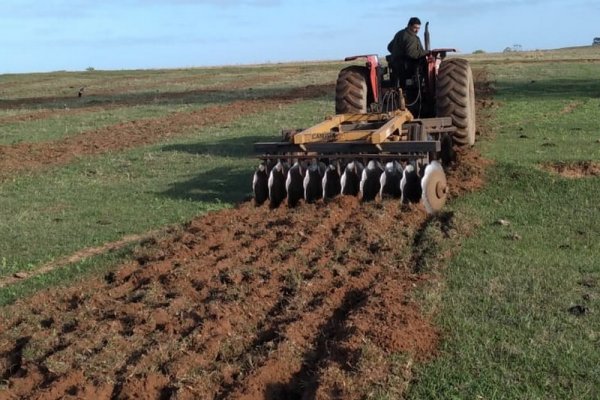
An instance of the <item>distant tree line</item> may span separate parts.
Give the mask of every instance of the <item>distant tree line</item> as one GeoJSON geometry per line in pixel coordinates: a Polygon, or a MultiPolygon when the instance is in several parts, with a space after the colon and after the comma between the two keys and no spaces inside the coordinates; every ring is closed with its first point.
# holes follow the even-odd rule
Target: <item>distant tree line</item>
{"type": "Polygon", "coordinates": [[[504,53],[517,52],[523,51],[522,50],[522,45],[518,44],[514,44],[514,45],[507,47],[503,50],[504,53]]]}

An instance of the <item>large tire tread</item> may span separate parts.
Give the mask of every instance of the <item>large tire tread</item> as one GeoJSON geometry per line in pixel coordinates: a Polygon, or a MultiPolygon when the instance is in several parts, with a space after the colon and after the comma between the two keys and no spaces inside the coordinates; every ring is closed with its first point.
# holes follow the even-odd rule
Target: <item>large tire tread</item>
{"type": "Polygon", "coordinates": [[[340,70],[336,84],[336,95],[335,100],[336,110],[336,114],[353,113],[366,113],[368,108],[368,91],[367,68],[358,66],[351,66],[340,70]]]}
{"type": "Polygon", "coordinates": [[[436,86],[436,115],[439,117],[451,117],[453,122],[457,129],[453,136],[454,143],[460,146],[469,145],[473,145],[475,141],[475,109],[474,86],[472,71],[467,60],[455,58],[451,58],[443,61],[439,68],[436,86]]]}

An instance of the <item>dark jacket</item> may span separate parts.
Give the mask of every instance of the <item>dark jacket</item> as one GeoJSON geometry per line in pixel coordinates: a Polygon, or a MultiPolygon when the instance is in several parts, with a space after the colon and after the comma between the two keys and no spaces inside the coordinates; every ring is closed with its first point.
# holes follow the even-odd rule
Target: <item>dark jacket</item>
{"type": "Polygon", "coordinates": [[[403,61],[407,61],[407,59],[417,60],[425,56],[427,53],[424,49],[421,43],[420,38],[407,27],[397,33],[388,45],[388,50],[391,54],[391,59],[393,64],[398,64],[403,61]]]}

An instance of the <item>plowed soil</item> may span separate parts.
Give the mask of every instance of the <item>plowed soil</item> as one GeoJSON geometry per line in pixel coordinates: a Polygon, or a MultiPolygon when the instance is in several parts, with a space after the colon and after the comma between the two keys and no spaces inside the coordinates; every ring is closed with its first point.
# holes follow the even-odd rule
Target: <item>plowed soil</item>
{"type": "Polygon", "coordinates": [[[83,156],[102,154],[107,152],[126,149],[154,143],[180,134],[190,128],[200,128],[210,125],[224,124],[240,117],[275,109],[287,104],[322,96],[331,92],[332,85],[306,87],[289,91],[280,95],[264,99],[248,100],[240,100],[227,104],[208,107],[197,111],[175,113],[163,118],[152,118],[118,124],[96,130],[86,132],[57,141],[36,143],[20,143],[12,145],[0,145],[0,182],[18,173],[38,171],[51,166],[66,164],[83,156]]]}
{"type": "MultiPolygon", "coordinates": [[[[392,200],[362,204],[355,198],[343,197],[324,203],[272,210],[245,202],[237,207],[197,218],[184,227],[143,242],[134,259],[103,277],[89,280],[74,287],[44,291],[3,309],[0,327],[0,377],[7,388],[0,391],[0,398],[63,399],[91,398],[132,399],[357,399],[372,395],[379,386],[392,386],[399,398],[410,379],[411,363],[434,356],[440,334],[422,312],[414,292],[434,279],[420,268],[439,243],[457,237],[451,213],[429,218],[421,206],[403,206],[392,200]],[[428,228],[440,232],[437,239],[426,238],[428,228]]],[[[452,198],[482,185],[483,162],[474,150],[459,154],[459,162],[448,174],[452,198]]]]}

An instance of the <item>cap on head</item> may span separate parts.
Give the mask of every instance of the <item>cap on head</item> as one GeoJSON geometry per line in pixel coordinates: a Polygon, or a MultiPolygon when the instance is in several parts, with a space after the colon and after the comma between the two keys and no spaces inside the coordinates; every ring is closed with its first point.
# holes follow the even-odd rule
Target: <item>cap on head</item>
{"type": "Polygon", "coordinates": [[[421,25],[421,22],[419,18],[415,17],[412,17],[409,19],[408,26],[417,25],[421,25]]]}

